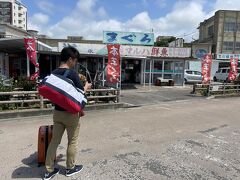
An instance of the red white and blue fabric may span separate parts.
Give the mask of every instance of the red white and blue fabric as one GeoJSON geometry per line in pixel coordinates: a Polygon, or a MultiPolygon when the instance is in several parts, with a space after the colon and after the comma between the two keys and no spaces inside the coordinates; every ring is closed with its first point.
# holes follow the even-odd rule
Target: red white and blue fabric
{"type": "Polygon", "coordinates": [[[51,101],[64,109],[68,112],[74,114],[78,113],[83,114],[83,110],[87,102],[87,99],[84,92],[80,89],[76,88],[71,80],[67,78],[63,75],[59,75],[51,74],[51,75],[46,77],[40,84],[38,88],[39,94],[45,98],[49,99],[51,101]]]}

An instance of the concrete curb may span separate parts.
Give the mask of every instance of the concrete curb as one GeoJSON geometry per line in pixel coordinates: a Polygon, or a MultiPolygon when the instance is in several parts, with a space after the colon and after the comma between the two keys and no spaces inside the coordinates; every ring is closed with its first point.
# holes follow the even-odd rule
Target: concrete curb
{"type": "MultiPolygon", "coordinates": [[[[23,117],[38,116],[51,115],[53,110],[54,109],[50,108],[48,109],[34,109],[20,110],[16,110],[4,112],[0,112],[0,121],[7,120],[5,119],[19,118],[23,117]]],[[[107,109],[111,109],[124,108],[129,107],[129,105],[124,103],[115,103],[111,104],[103,104],[89,105],[85,107],[85,111],[100,110],[107,109]]]]}

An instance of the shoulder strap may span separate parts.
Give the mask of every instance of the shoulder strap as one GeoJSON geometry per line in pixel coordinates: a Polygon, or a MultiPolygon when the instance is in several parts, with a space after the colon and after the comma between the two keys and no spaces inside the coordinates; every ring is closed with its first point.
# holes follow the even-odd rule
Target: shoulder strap
{"type": "Polygon", "coordinates": [[[70,69],[68,69],[64,72],[63,77],[64,77],[71,81],[72,85],[75,86],[74,82],[71,80],[73,79],[67,78],[67,76],[70,72],[70,69]]]}
{"type": "Polygon", "coordinates": [[[64,72],[63,76],[66,77],[67,77],[68,73],[69,75],[70,70],[68,69],[64,72]]]}

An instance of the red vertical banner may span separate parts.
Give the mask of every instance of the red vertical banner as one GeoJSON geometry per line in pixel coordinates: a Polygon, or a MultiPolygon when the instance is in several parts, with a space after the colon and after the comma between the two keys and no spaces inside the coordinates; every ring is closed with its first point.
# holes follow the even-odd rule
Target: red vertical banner
{"type": "Polygon", "coordinates": [[[116,83],[120,82],[120,45],[118,44],[110,44],[112,45],[107,45],[108,53],[108,57],[107,74],[107,82],[110,83],[116,83]]]}
{"type": "Polygon", "coordinates": [[[37,63],[36,58],[37,60],[36,49],[36,42],[35,38],[25,38],[24,40],[26,52],[29,59],[34,65],[35,67],[38,66],[37,63]]]}
{"type": "Polygon", "coordinates": [[[202,83],[205,84],[209,84],[211,79],[211,74],[212,60],[212,56],[211,54],[207,54],[203,56],[202,61],[202,83]]]}
{"type": "MultiPolygon", "coordinates": [[[[36,46],[36,42],[35,38],[24,38],[24,42],[27,56],[29,60],[35,67],[35,68],[39,68],[39,64],[37,62],[37,57],[36,46]]],[[[32,80],[36,79],[39,75],[39,70],[38,70],[29,78],[32,80]]]]}
{"type": "Polygon", "coordinates": [[[238,58],[231,58],[230,61],[230,70],[228,75],[228,79],[229,81],[233,81],[236,80],[236,79],[238,75],[238,58]]]}

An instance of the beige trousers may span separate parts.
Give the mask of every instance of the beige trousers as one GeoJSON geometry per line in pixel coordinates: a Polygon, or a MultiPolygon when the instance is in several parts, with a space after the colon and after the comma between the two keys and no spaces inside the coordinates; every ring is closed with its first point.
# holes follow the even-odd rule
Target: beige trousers
{"type": "Polygon", "coordinates": [[[54,110],[53,117],[53,136],[48,148],[47,153],[45,165],[47,171],[49,172],[53,172],[54,170],[54,159],[56,155],[56,151],[58,146],[60,143],[65,130],[67,131],[68,143],[66,155],[67,156],[66,163],[66,168],[69,169],[73,168],[75,164],[75,159],[77,150],[78,140],[80,125],[79,118],[79,114],[71,114],[65,111],[60,111],[54,110]]]}

